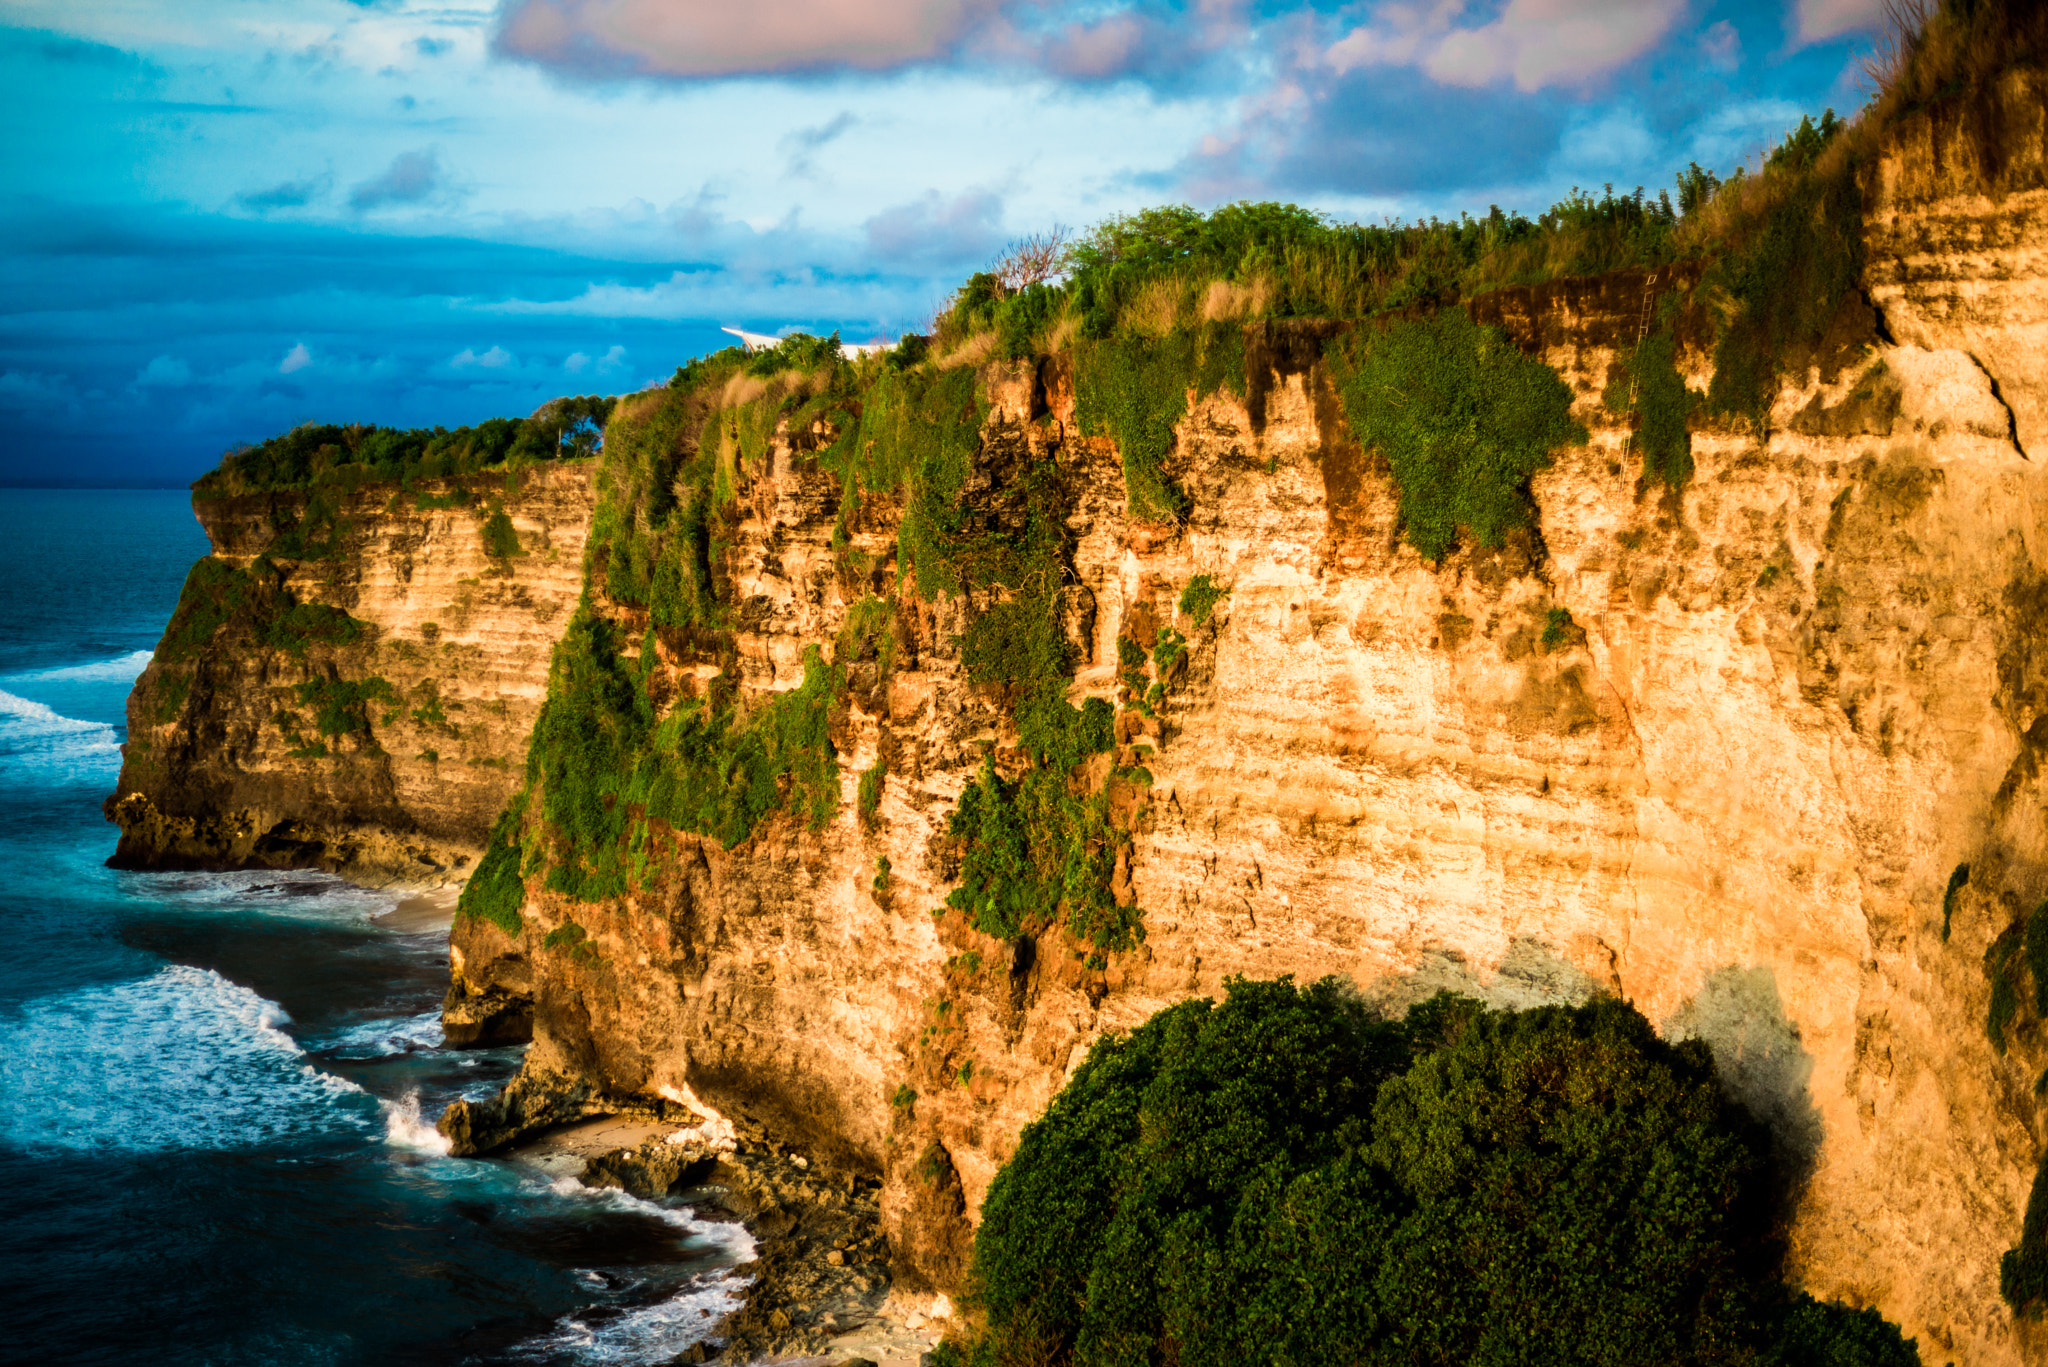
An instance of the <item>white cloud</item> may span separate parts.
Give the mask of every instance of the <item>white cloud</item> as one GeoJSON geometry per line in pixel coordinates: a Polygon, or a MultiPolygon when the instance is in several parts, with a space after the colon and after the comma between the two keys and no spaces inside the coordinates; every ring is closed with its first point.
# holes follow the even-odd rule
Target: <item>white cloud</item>
{"type": "Polygon", "coordinates": [[[189,384],[192,377],[190,366],[184,360],[167,355],[159,355],[148,362],[136,376],[133,384],[139,388],[176,388],[189,384]]]}
{"type": "Polygon", "coordinates": [[[501,346],[494,345],[479,355],[473,348],[467,348],[450,359],[449,364],[454,369],[472,369],[495,370],[516,369],[518,364],[516,357],[501,346]]]}
{"type": "Polygon", "coordinates": [[[1493,21],[1469,28],[1457,25],[1467,9],[1466,0],[1434,0],[1427,4],[1392,4],[1330,46],[1323,60],[1339,74],[1374,65],[1415,65],[1441,84],[1474,88],[1509,79],[1522,91],[1577,83],[1610,71],[1646,53],[1666,35],[1683,13],[1685,0],[1511,0],[1493,21]]]}
{"type": "Polygon", "coordinates": [[[1698,49],[1702,58],[1710,67],[1723,72],[1733,72],[1740,68],[1742,57],[1742,47],[1739,33],[1730,21],[1722,20],[1710,26],[1701,33],[1698,40],[1698,49]]]}
{"type": "Polygon", "coordinates": [[[71,405],[75,397],[67,378],[42,373],[9,370],[0,374],[0,403],[18,406],[41,406],[51,404],[71,405]]]}
{"type": "Polygon", "coordinates": [[[562,368],[566,372],[573,374],[581,374],[588,369],[591,363],[591,358],[585,353],[578,351],[565,358],[562,368]]]}
{"type": "Polygon", "coordinates": [[[309,350],[302,341],[292,347],[281,360],[277,368],[279,373],[284,374],[295,373],[311,365],[313,359],[309,350]]]}
{"type": "Polygon", "coordinates": [[[1566,130],[1555,158],[1555,166],[1565,175],[1591,180],[1625,175],[1653,160],[1660,144],[1637,112],[1624,106],[1599,112],[1566,130]]]}
{"type": "Polygon", "coordinates": [[[1885,0],[1797,0],[1798,42],[1811,43],[1857,31],[1875,29],[1883,22],[1885,0]]]}
{"type": "Polygon", "coordinates": [[[887,69],[940,57],[974,24],[996,8],[987,0],[780,0],[767,4],[737,4],[727,0],[507,0],[496,41],[506,53],[574,70],[611,75],[620,71],[690,77],[836,68],[887,69]]]}

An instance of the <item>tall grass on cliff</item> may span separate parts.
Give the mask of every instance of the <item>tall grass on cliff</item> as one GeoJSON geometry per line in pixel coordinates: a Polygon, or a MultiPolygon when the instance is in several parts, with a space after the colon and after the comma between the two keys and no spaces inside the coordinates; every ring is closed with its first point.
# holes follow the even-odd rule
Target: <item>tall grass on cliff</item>
{"type": "Polygon", "coordinates": [[[1759,1125],[1722,1094],[1703,1044],[1666,1044],[1632,1007],[1613,999],[1508,1013],[1442,994],[1393,1022],[1379,1018],[1338,978],[1307,986],[1232,979],[1222,1004],[1198,999],[1166,1009],[1128,1035],[1100,1041],[992,1183],[975,1239],[972,1289],[982,1331],[941,1349],[945,1367],[1194,1367],[1469,1364],[1712,1364],[1913,1367],[1915,1347],[1874,1312],[1818,1302],[1779,1282],[1770,1145],[1759,1125]]]}

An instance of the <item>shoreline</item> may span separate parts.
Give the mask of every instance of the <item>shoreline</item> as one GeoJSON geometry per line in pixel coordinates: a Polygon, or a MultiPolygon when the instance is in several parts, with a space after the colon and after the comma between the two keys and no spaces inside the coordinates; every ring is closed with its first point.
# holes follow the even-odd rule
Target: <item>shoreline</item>
{"type": "Polygon", "coordinates": [[[415,934],[451,930],[462,885],[457,882],[409,891],[394,908],[371,918],[373,923],[398,933],[415,934]]]}
{"type": "Polygon", "coordinates": [[[755,1258],[732,1269],[750,1280],[741,1305],[720,1320],[708,1340],[683,1351],[678,1360],[800,1367],[922,1367],[953,1313],[945,1296],[913,1295],[896,1288],[885,1241],[879,1232],[877,1180],[835,1170],[771,1139],[759,1126],[742,1120],[729,1146],[694,1143],[699,1133],[643,1116],[617,1114],[572,1122],[501,1150],[490,1158],[535,1170],[555,1182],[567,1176],[590,1188],[616,1187],[644,1199],[676,1198],[693,1207],[701,1218],[737,1220],[756,1241],[755,1258]]]}

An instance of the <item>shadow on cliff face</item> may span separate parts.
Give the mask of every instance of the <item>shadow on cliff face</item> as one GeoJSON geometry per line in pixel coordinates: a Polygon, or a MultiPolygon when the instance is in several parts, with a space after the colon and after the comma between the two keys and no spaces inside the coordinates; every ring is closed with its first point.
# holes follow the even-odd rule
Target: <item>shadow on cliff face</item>
{"type": "Polygon", "coordinates": [[[1551,947],[1532,937],[1524,936],[1512,940],[1508,953],[1493,974],[1485,980],[1461,954],[1447,949],[1426,949],[1415,971],[1382,979],[1363,989],[1364,998],[1389,1018],[1404,1015],[1409,1008],[1443,991],[1479,999],[1493,1009],[1516,1010],[1545,1005],[1580,1005],[1604,989],[1597,980],[1559,957],[1551,947]]]}
{"type": "MultiPolygon", "coordinates": [[[[1727,966],[1709,975],[1696,995],[1660,1026],[1660,1033],[1672,1042],[1699,1038],[1711,1051],[1724,1089],[1770,1130],[1790,1189],[1797,1190],[1812,1173],[1824,1134],[1808,1088],[1814,1061],[1804,1047],[1798,1027],[1786,1016],[1772,968],[1727,966]]],[[[1540,939],[1517,937],[1497,969],[1485,978],[1456,951],[1427,949],[1414,972],[1386,977],[1364,988],[1363,996],[1386,1016],[1397,1016],[1441,991],[1477,998],[1494,1009],[1517,1010],[1546,1005],[1579,1005],[1607,989],[1603,983],[1566,961],[1540,939]]]]}
{"type": "Polygon", "coordinates": [[[1769,1128],[1794,1190],[1812,1174],[1823,1136],[1822,1122],[1808,1090],[1814,1061],[1803,1045],[1798,1027],[1785,1014],[1772,968],[1742,968],[1730,965],[1709,975],[1696,995],[1660,1026],[1660,1033],[1673,1042],[1696,1038],[1709,1045],[1724,1089],[1769,1128]]]}

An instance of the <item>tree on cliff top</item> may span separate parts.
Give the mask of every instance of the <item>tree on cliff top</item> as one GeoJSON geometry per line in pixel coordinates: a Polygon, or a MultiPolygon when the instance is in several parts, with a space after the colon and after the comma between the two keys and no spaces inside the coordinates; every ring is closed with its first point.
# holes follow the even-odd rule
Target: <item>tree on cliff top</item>
{"type": "Polygon", "coordinates": [[[1444,994],[1398,1022],[1380,1021],[1337,979],[1299,990],[1285,980],[1230,983],[1225,1002],[1191,1001],[1164,1011],[1127,1037],[1100,1042],[991,1186],[975,1246],[975,1288],[987,1328],[973,1343],[948,1348],[955,1363],[1067,1362],[1105,1367],[1366,1363],[1829,1364],[1839,1367],[1910,1367],[1915,1350],[1878,1316],[1793,1295],[1777,1281],[1768,1143],[1759,1125],[1720,1092],[1704,1045],[1664,1043],[1633,1008],[1616,1000],[1502,1013],[1444,994]]]}

